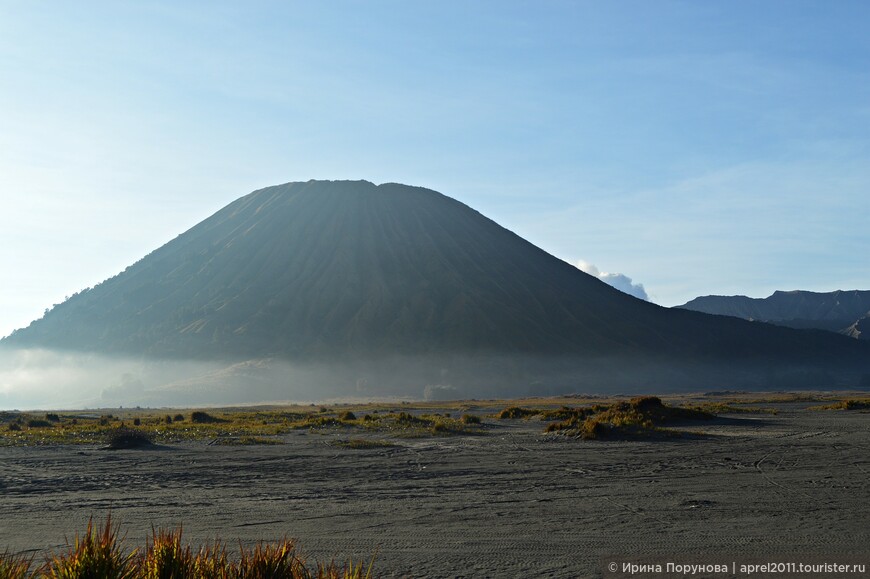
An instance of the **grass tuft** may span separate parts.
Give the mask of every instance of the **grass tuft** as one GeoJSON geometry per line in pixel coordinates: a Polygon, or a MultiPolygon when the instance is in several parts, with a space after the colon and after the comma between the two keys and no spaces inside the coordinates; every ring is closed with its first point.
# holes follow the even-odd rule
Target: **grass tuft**
{"type": "Polygon", "coordinates": [[[152,530],[152,537],[147,543],[145,553],[139,564],[139,570],[135,577],[145,579],[162,579],[196,577],[194,559],[189,546],[183,546],[181,542],[182,530],[180,526],[177,530],[152,530]]]}
{"type": "Polygon", "coordinates": [[[222,543],[216,541],[215,543],[202,546],[196,554],[193,560],[193,577],[204,579],[235,579],[236,575],[236,567],[234,563],[230,562],[226,549],[222,543]]]}
{"type": "Polygon", "coordinates": [[[262,579],[283,578],[294,579],[298,577],[306,577],[308,574],[303,561],[296,553],[295,543],[291,540],[286,538],[274,544],[259,542],[251,549],[241,548],[240,558],[237,571],[237,577],[248,579],[262,579]]]}
{"type": "Polygon", "coordinates": [[[0,579],[30,579],[36,576],[35,572],[31,571],[32,563],[32,557],[26,557],[22,555],[13,555],[6,551],[0,555],[0,579]]]}
{"type": "Polygon", "coordinates": [[[108,515],[105,524],[98,528],[94,526],[93,519],[89,520],[87,529],[83,537],[76,536],[74,543],[65,554],[51,558],[42,569],[42,576],[48,579],[84,579],[89,578],[112,579],[136,578],[138,550],[125,552],[118,537],[118,527],[112,524],[111,515],[108,515]]]}

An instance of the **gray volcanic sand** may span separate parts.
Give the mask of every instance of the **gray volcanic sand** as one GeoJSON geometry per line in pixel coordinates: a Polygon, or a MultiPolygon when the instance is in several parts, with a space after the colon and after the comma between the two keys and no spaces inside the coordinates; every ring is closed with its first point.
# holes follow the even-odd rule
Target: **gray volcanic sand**
{"type": "Polygon", "coordinates": [[[602,575],[602,555],[613,554],[627,558],[656,554],[705,556],[795,554],[846,555],[867,554],[870,541],[870,413],[836,411],[812,412],[797,404],[786,404],[777,416],[744,414],[690,427],[716,436],[650,441],[585,441],[541,434],[545,423],[536,421],[491,421],[486,435],[397,440],[397,447],[357,450],[327,444],[358,433],[299,431],[286,436],[284,445],[228,447],[191,443],[154,450],[101,451],[91,447],[0,448],[0,550],[34,552],[40,560],[43,551],[60,550],[94,516],[101,519],[111,510],[130,540],[140,546],[152,527],[184,525],[184,538],[196,545],[219,536],[231,547],[261,539],[298,538],[302,551],[312,559],[368,560],[377,549],[376,569],[382,577],[585,577],[602,575]]]}

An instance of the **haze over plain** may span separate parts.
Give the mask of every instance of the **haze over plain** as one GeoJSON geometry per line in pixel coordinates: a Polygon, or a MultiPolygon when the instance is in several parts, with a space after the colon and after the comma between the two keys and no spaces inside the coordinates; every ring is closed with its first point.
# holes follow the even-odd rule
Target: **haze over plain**
{"type": "MultiPolygon", "coordinates": [[[[550,253],[610,281],[631,279],[655,303],[672,306],[706,294],[768,295],[779,289],[833,290],[869,288],[865,256],[870,236],[863,222],[869,208],[870,44],[861,25],[870,15],[865,2],[841,2],[831,6],[761,2],[714,5],[630,2],[617,5],[490,3],[298,3],[244,8],[230,2],[122,4],[106,2],[36,4],[0,1],[0,170],[3,210],[0,214],[0,336],[26,326],[64,298],[109,278],[248,191],[273,184],[313,179],[364,179],[426,186],[460,200],[550,253]]],[[[43,384],[47,376],[17,373],[16,384],[43,384]]],[[[128,385],[114,366],[109,387],[128,385]]]]}

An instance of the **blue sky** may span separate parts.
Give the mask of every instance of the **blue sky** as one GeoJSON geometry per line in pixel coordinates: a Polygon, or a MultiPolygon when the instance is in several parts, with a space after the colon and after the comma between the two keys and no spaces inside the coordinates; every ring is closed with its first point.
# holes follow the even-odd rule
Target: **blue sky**
{"type": "Polygon", "coordinates": [[[0,0],[0,336],[24,325],[65,296],[106,279],[239,196],[263,186],[296,180],[360,178],[428,186],[466,203],[557,256],[630,276],[658,303],[671,306],[710,293],[764,296],[776,289],[869,289],[870,141],[870,4],[863,2],[446,2],[40,2],[0,0]]]}

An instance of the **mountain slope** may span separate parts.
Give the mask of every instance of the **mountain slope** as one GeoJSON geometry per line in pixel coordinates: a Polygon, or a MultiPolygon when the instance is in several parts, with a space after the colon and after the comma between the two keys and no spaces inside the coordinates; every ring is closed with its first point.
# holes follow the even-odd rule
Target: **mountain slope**
{"type": "Polygon", "coordinates": [[[691,376],[705,374],[711,363],[728,373],[754,372],[756,379],[771,368],[870,371],[870,346],[826,333],[802,332],[688,311],[666,309],[625,295],[529,243],[461,203],[431,190],[395,184],[309,181],[265,188],[239,199],[106,282],[77,295],[3,341],[2,346],[55,348],[160,357],[238,361],[265,357],[308,362],[345,363],[410,357],[443,373],[451,357],[478,357],[477,368],[465,374],[488,380],[515,374],[528,384],[528,375],[553,372],[572,380],[591,368],[611,374],[657,365],[666,377],[683,368],[691,376]]]}
{"type": "Polygon", "coordinates": [[[803,291],[778,291],[766,298],[751,298],[744,296],[706,296],[697,298],[679,307],[685,309],[712,314],[732,316],[750,320],[761,321],[783,326],[797,328],[812,328],[832,331],[864,339],[870,339],[870,332],[863,332],[858,328],[867,324],[866,319],[870,313],[870,291],[853,290],[822,293],[803,291]]]}

